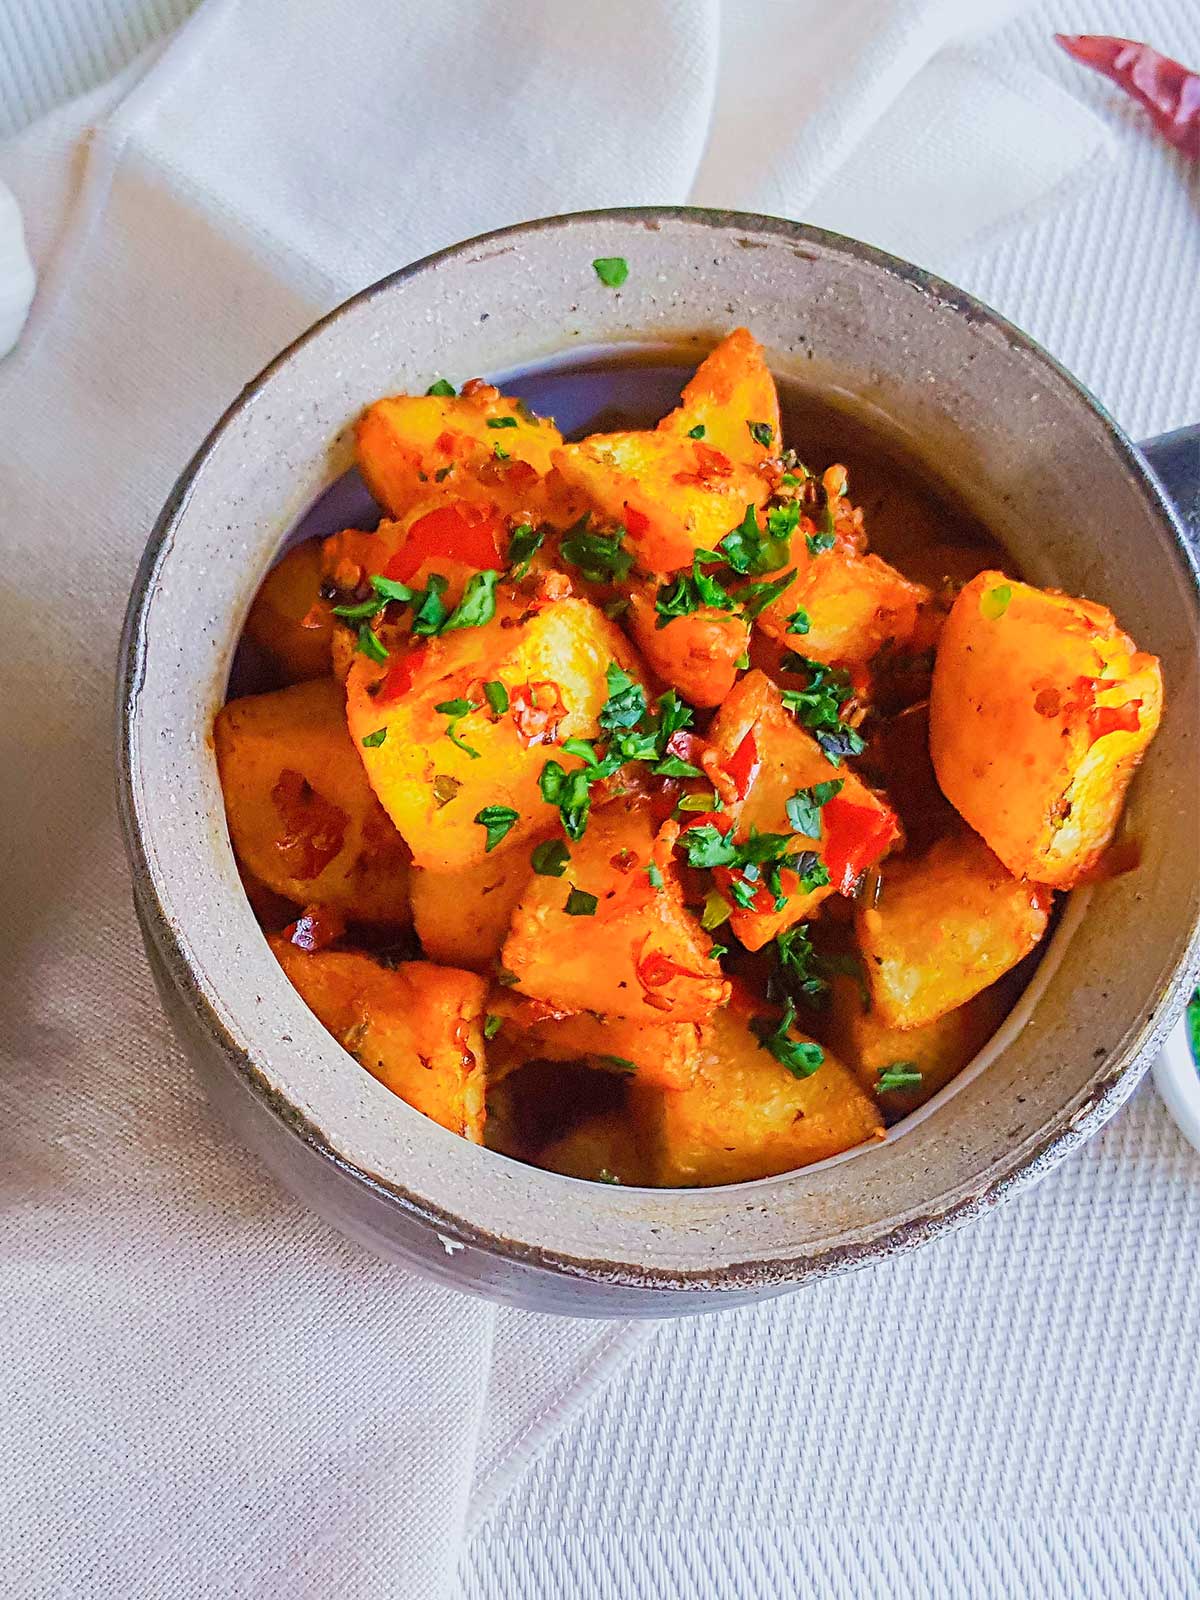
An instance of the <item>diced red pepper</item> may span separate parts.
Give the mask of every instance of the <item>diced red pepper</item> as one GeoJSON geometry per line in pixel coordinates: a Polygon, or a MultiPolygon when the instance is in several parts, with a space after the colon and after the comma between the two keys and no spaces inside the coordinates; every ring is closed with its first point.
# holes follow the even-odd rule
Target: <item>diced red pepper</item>
{"type": "Polygon", "coordinates": [[[510,706],[519,737],[527,747],[552,741],[568,712],[558,684],[546,679],[512,687],[510,691],[510,706]]]}
{"type": "Polygon", "coordinates": [[[1171,144],[1192,160],[1200,160],[1200,75],[1143,43],[1117,37],[1055,34],[1056,41],[1072,58],[1109,78],[1146,110],[1159,133],[1171,144]]]}
{"type": "Polygon", "coordinates": [[[382,679],[373,697],[374,703],[378,706],[393,703],[410,691],[428,651],[428,645],[423,642],[408,650],[405,654],[394,659],[382,679]]]}
{"type": "Polygon", "coordinates": [[[745,734],[723,768],[733,783],[738,801],[745,799],[761,768],[761,763],[753,728],[745,734]]]}
{"type": "Polygon", "coordinates": [[[624,509],[624,524],[629,535],[635,539],[640,537],[646,533],[650,525],[650,520],[646,515],[632,506],[626,505],[624,509]]]}
{"type": "Polygon", "coordinates": [[[1092,743],[1108,734],[1119,731],[1136,732],[1140,729],[1140,709],[1143,703],[1139,698],[1119,707],[1093,706],[1088,714],[1088,725],[1092,743]]]}
{"type": "Polygon", "coordinates": [[[838,794],[826,802],[822,809],[822,832],[821,855],[833,885],[841,893],[848,894],[864,871],[878,861],[899,834],[899,822],[895,813],[886,807],[860,806],[838,794]]]}
{"type": "Polygon", "coordinates": [[[413,523],[401,548],[392,556],[384,570],[384,576],[402,583],[407,582],[425,561],[440,557],[455,560],[480,570],[501,568],[502,522],[495,508],[459,501],[435,509],[413,523]]]}

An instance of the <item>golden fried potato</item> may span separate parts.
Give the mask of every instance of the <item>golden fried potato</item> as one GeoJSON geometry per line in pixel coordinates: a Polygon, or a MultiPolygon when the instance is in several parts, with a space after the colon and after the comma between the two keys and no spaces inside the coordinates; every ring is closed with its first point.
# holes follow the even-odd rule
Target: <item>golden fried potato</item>
{"type": "Polygon", "coordinates": [[[540,772],[564,738],[594,738],[607,696],[606,668],[614,661],[636,674],[633,651],[618,628],[586,600],[573,598],[532,607],[522,598],[498,590],[496,615],[484,626],[465,627],[410,647],[406,633],[391,632],[392,657],[381,667],[359,653],[346,680],[349,727],[379,798],[411,848],[416,865],[438,871],[460,870],[482,862],[488,854],[488,830],[474,819],[492,807],[515,811],[518,818],[494,847],[496,851],[525,850],[556,822],[539,789],[540,772]],[[502,683],[509,708],[499,715],[487,703],[484,684],[502,683]],[[477,707],[460,718],[436,708],[461,701],[477,707]],[[383,742],[364,744],[383,731],[383,742]]]}
{"type": "Polygon", "coordinates": [[[1003,983],[984,989],[971,1000],[918,1027],[902,1030],[885,1024],[876,1006],[865,1004],[860,983],[848,976],[833,977],[827,1021],[829,1039],[838,1056],[849,1066],[864,1089],[875,1094],[887,1118],[894,1121],[916,1109],[952,1080],[978,1053],[1000,1025],[1014,998],[1003,983]],[[881,1090],[878,1086],[887,1069],[914,1070],[920,1074],[919,1082],[881,1090]]]}
{"type": "Polygon", "coordinates": [[[662,680],[677,689],[690,704],[700,707],[718,706],[731,691],[739,671],[738,663],[749,648],[750,627],[743,616],[707,607],[667,620],[664,627],[655,610],[656,583],[637,586],[631,593],[627,621],[631,633],[648,665],[662,680]]]}
{"type": "Polygon", "coordinates": [[[346,729],[344,696],[339,685],[327,678],[228,702],[215,719],[214,742],[232,844],[242,866],[273,891],[299,904],[318,903],[362,922],[404,923],[409,919],[409,851],[373,793],[346,729]]]}
{"type": "Polygon", "coordinates": [[[253,602],[245,626],[245,636],[264,652],[282,683],[297,683],[330,674],[330,643],[333,621],[331,605],[319,592],[322,579],[322,541],[310,538],[290,549],[264,579],[253,602]]]}
{"type": "Polygon", "coordinates": [[[663,882],[657,889],[646,874],[654,843],[653,826],[646,811],[626,801],[616,801],[591,816],[583,839],[570,845],[571,859],[563,878],[534,876],[517,906],[501,959],[520,993],[565,1011],[590,1011],[647,1022],[703,1022],[730,992],[718,963],[707,955],[712,942],[685,907],[674,863],[661,851],[654,858],[663,882]]]}
{"type": "MultiPolygon", "coordinates": [[[[841,786],[820,808],[820,838],[797,837],[797,848],[815,853],[829,875],[828,883],[804,891],[796,873],[786,870],[781,881],[788,900],[783,909],[775,910],[773,895],[765,885],[758,887],[753,905],[745,909],[732,900],[731,927],[750,950],[758,950],[784,928],[806,917],[829,894],[849,892],[863,872],[878,861],[898,837],[898,821],[888,805],[868,789],[844,762],[836,769],[811,735],[786,711],[778,689],[763,672],[753,671],[742,677],[714,718],[707,737],[742,797],[730,806],[735,838],[743,841],[753,831],[777,834],[794,832],[786,804],[796,793],[831,781],[841,786]]],[[[727,870],[718,867],[716,877],[728,887],[727,870]]]]}
{"type": "Polygon", "coordinates": [[[703,441],[661,432],[621,432],[596,435],[554,451],[553,459],[564,480],[606,521],[623,525],[639,566],[648,572],[667,572],[690,566],[696,548],[712,549],[742,521],[749,506],[761,507],[770,492],[765,477],[703,441]]]}
{"type": "Polygon", "coordinates": [[[627,1111],[613,1110],[591,1116],[538,1152],[538,1165],[551,1171],[578,1178],[634,1186],[648,1185],[652,1181],[650,1167],[643,1148],[640,1130],[627,1111]]]}
{"type": "Polygon", "coordinates": [[[755,468],[763,461],[781,453],[780,411],[775,383],[760,345],[743,326],[729,333],[701,364],[682,392],[680,406],[658,423],[658,431],[694,438],[697,427],[703,441],[735,461],[755,468]]]}
{"type": "Polygon", "coordinates": [[[508,988],[495,991],[488,1003],[489,1014],[501,1019],[491,1052],[511,1067],[532,1059],[563,1062],[585,1060],[594,1067],[627,1075],[638,1082],[665,1088],[683,1088],[693,1079],[703,1040],[703,1027],[696,1022],[648,1021],[633,1017],[607,1016],[588,1010],[568,1014],[540,1001],[528,999],[508,988]]]}
{"type": "Polygon", "coordinates": [[[550,513],[555,490],[545,481],[551,470],[551,454],[563,441],[553,422],[535,417],[522,403],[486,384],[472,383],[458,396],[397,396],[377,401],[367,409],[356,427],[357,462],[371,492],[391,517],[403,517],[417,501],[442,491],[446,496],[496,502],[506,513],[537,518],[550,513]]]}
{"type": "Polygon", "coordinates": [[[858,555],[836,546],[811,557],[796,551],[801,568],[797,581],[781,597],[763,609],[758,621],[764,633],[813,660],[852,667],[869,663],[886,646],[902,649],[913,639],[920,607],[929,600],[929,590],[913,582],[874,554],[858,555]],[[796,631],[795,618],[801,611],[808,630],[796,631]]]}
{"type": "Polygon", "coordinates": [[[931,752],[940,785],[948,798],[1014,874],[1065,889],[1076,883],[1097,863],[1117,827],[1127,786],[1158,726],[1162,708],[1162,680],[1158,658],[1139,651],[1105,607],[1029,586],[988,570],[964,587],[946,620],[938,647],[931,700],[931,752]]]}
{"type": "Polygon", "coordinates": [[[883,866],[878,904],[860,906],[856,918],[857,935],[879,1021],[890,1027],[908,1030],[927,1024],[966,1002],[1011,969],[1037,945],[1047,929],[1054,893],[1047,887],[1014,878],[979,837],[965,828],[935,844],[921,857],[897,856],[883,866]]]}
{"type": "Polygon", "coordinates": [[[483,1143],[485,1068],[482,1028],[486,981],[475,974],[416,961],[389,968],[359,951],[304,952],[283,936],[272,936],[270,945],[290,981],[316,1016],[345,1049],[392,1092],[451,1131],[475,1143],[483,1143]]]}
{"type": "Polygon", "coordinates": [[[413,868],[410,888],[414,926],[427,959],[448,965],[489,972],[495,965],[509,931],[512,912],[532,873],[527,851],[520,850],[488,854],[482,862],[447,872],[413,868]]]}
{"type": "Polygon", "coordinates": [[[633,1085],[632,1098],[650,1153],[654,1183],[674,1187],[734,1183],[790,1171],[883,1136],[883,1123],[872,1097],[863,1091],[852,1073],[827,1050],[818,1069],[808,1077],[796,1078],[763,1046],[750,1028],[748,1016],[734,1007],[716,1013],[693,1086],[667,1093],[633,1085]]]}

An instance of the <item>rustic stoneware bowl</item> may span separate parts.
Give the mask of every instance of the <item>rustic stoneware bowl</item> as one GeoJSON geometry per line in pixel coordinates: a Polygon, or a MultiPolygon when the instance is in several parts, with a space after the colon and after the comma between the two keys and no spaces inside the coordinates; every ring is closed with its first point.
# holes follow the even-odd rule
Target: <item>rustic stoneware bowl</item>
{"type": "Polygon", "coordinates": [[[1131,446],[1087,394],[1030,340],[962,292],[861,244],[793,223],[745,215],[669,210],[595,213],[528,224],[464,244],[401,271],[349,301],[282,354],[234,403],[183,474],[153,533],[132,595],[121,668],[121,800],[144,938],[170,1015],[234,1129],[301,1198],[374,1250],[461,1287],[515,1303],[576,1314],[673,1314],[735,1304],[904,1250],[982,1211],[1062,1157],[1118,1109],[1181,1009],[1184,978],[1195,971],[1200,868],[1200,719],[1196,645],[1200,616],[1194,569],[1168,503],[1131,446]],[[1002,1046],[881,1144],[792,1175],[719,1189],[660,1192],[583,1183],[530,1168],[456,1138],[387,1092],[337,1047],[286,982],[255,923],[235,872],[209,733],[253,592],[299,519],[351,464],[351,422],[379,394],[424,388],[436,374],[500,376],[649,347],[698,355],[735,323],[751,325],[785,386],[834,395],[929,465],[985,519],[1030,577],[1111,604],[1133,636],[1164,659],[1168,712],[1130,798],[1130,829],[1145,845],[1140,869],[1075,897],[1002,1046]],[[630,275],[619,292],[601,285],[590,265],[599,256],[626,256],[630,275]]]}

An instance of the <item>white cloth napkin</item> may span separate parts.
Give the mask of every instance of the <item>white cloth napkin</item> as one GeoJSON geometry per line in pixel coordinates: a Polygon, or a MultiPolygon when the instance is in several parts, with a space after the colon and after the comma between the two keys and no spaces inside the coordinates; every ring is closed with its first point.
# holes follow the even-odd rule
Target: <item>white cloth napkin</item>
{"type": "MultiPolygon", "coordinates": [[[[371,1260],[282,1195],[214,1123],[160,1016],[133,925],[111,799],[111,677],[123,604],[142,545],[172,481],[215,415],[273,352],[334,302],[408,259],[481,229],[558,210],[691,199],[820,218],[938,265],[939,251],[1043,205],[1101,152],[1100,128],[1047,85],[999,80],[965,55],[938,54],[961,36],[962,9],[946,0],[860,0],[848,5],[611,0],[601,7],[367,0],[342,8],[307,0],[211,0],[167,47],[131,65],[120,81],[0,149],[0,171],[21,202],[42,285],[22,341],[0,369],[3,694],[0,728],[7,928],[0,954],[0,1352],[7,1388],[0,1414],[0,1593],[26,1597],[435,1596],[447,1592],[465,1517],[492,1504],[542,1440],[637,1340],[637,1331],[495,1310],[371,1260]]],[[[973,6],[970,20],[996,20],[1010,5],[973,6]]]]}

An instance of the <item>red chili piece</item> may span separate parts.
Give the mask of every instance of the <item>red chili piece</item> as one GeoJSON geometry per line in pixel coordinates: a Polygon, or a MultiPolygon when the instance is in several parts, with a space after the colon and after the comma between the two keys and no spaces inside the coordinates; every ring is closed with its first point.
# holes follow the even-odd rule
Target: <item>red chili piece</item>
{"type": "Polygon", "coordinates": [[[822,857],[833,885],[840,893],[848,894],[864,871],[878,860],[899,833],[898,819],[891,810],[857,805],[839,795],[826,802],[822,809],[822,857]]]}
{"type": "Polygon", "coordinates": [[[761,766],[754,733],[752,728],[746,734],[724,766],[725,772],[734,784],[738,801],[744,799],[755,781],[761,766]]]}
{"type": "Polygon", "coordinates": [[[383,678],[373,699],[376,706],[386,705],[400,699],[412,688],[415,676],[419,670],[427,651],[427,645],[423,643],[412,648],[394,661],[383,678]]]}
{"type": "Polygon", "coordinates": [[[1143,701],[1137,699],[1119,707],[1093,706],[1088,715],[1089,732],[1093,743],[1102,737],[1115,731],[1137,732],[1140,727],[1139,713],[1143,701]]]}
{"type": "Polygon", "coordinates": [[[467,502],[456,502],[432,511],[411,525],[403,546],[390,558],[383,575],[400,582],[407,582],[427,559],[442,557],[462,562],[479,570],[500,568],[500,521],[494,510],[467,502]]]}
{"type": "Polygon", "coordinates": [[[1082,36],[1055,34],[1056,42],[1075,60],[1105,75],[1147,111],[1157,130],[1171,144],[1192,160],[1200,160],[1200,76],[1179,62],[1159,53],[1147,44],[1111,36],[1082,36]]]}

